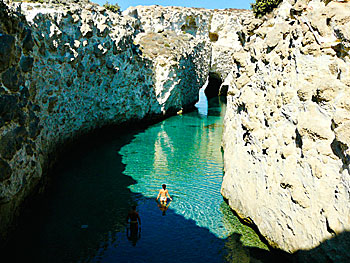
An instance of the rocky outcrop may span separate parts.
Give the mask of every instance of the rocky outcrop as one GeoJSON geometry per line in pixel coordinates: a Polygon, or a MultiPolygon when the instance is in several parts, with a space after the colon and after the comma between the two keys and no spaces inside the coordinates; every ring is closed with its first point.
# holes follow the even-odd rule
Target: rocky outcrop
{"type": "MultiPolygon", "coordinates": [[[[289,252],[314,248],[336,235],[350,230],[350,204],[349,141],[350,113],[349,103],[350,97],[350,59],[349,55],[350,41],[350,2],[331,2],[327,5],[319,0],[306,1],[284,1],[278,9],[267,19],[251,19],[239,33],[241,37],[241,49],[233,54],[235,65],[225,81],[229,86],[223,145],[224,151],[225,173],[222,188],[222,193],[232,207],[243,219],[256,225],[261,233],[271,245],[289,252]]],[[[323,262],[327,258],[337,262],[337,257],[346,255],[339,245],[335,253],[328,249],[329,254],[316,262],[323,262]]],[[[316,260],[308,257],[304,262],[316,260]]]]}
{"type": "Polygon", "coordinates": [[[215,10],[209,10],[201,8],[165,7],[157,6],[143,6],[131,7],[122,13],[125,15],[134,18],[135,26],[142,32],[148,33],[151,32],[160,33],[166,31],[170,31],[175,32],[178,36],[185,35],[193,36],[188,40],[192,41],[199,41],[204,43],[203,48],[206,51],[204,56],[197,58],[208,62],[210,72],[217,74],[220,79],[225,79],[232,67],[234,63],[232,59],[232,54],[240,49],[240,37],[236,32],[242,30],[244,23],[253,18],[252,12],[248,10],[235,9],[215,10]]]}
{"type": "MultiPolygon", "coordinates": [[[[255,225],[272,246],[290,252],[314,248],[324,241],[349,230],[350,224],[348,215],[350,211],[349,138],[347,130],[350,125],[348,96],[350,81],[349,57],[350,39],[350,5],[345,2],[331,2],[327,4],[318,0],[284,1],[274,13],[263,19],[255,19],[248,10],[212,10],[154,6],[129,8],[122,14],[111,12],[102,7],[85,2],[83,6],[72,1],[49,0],[42,4],[24,2],[21,6],[23,17],[17,13],[10,14],[5,4],[1,3],[0,40],[0,193],[1,232],[9,225],[21,203],[40,181],[52,157],[63,144],[99,127],[171,114],[183,108],[190,107],[198,100],[198,90],[210,75],[222,81],[221,90],[228,90],[228,102],[223,143],[225,167],[222,194],[240,217],[255,225]]],[[[336,261],[332,253],[326,256],[336,261]]]]}
{"type": "Polygon", "coordinates": [[[1,237],[4,238],[10,224],[18,213],[20,205],[42,179],[48,166],[55,160],[55,156],[65,144],[99,127],[164,116],[193,106],[198,99],[198,90],[206,82],[209,66],[209,54],[204,40],[188,41],[193,37],[189,34],[178,35],[171,31],[138,34],[137,21],[93,4],[65,4],[61,1],[50,1],[44,4],[33,3],[11,4],[11,10],[1,1],[0,40],[0,190],[1,237]]]}
{"type": "Polygon", "coordinates": [[[204,85],[210,71],[214,71],[221,78],[229,73],[229,64],[220,62],[230,57],[233,51],[229,48],[231,39],[239,40],[230,28],[241,28],[244,20],[251,17],[250,11],[230,10],[181,9],[174,7],[165,8],[157,6],[130,8],[124,14],[112,12],[88,1],[64,0],[46,0],[39,3],[7,3],[8,7],[1,1],[0,42],[0,73],[1,77],[0,102],[0,203],[1,224],[0,231],[3,234],[17,213],[22,202],[45,176],[45,172],[65,143],[73,141],[80,136],[100,127],[172,114],[181,109],[191,108],[198,99],[198,89],[204,85]],[[219,47],[226,45],[226,49],[222,53],[219,47]]]}

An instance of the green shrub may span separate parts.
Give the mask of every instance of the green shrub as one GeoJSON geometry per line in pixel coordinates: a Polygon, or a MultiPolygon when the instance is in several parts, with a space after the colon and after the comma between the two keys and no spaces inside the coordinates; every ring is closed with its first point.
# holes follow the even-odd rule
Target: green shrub
{"type": "Polygon", "coordinates": [[[251,4],[252,9],[256,17],[261,17],[270,12],[280,4],[283,0],[256,0],[256,2],[255,4],[251,4]]]}
{"type": "Polygon", "coordinates": [[[117,3],[113,5],[114,4],[109,4],[107,0],[106,3],[102,6],[104,7],[108,10],[109,10],[114,13],[118,13],[120,12],[120,8],[118,4],[117,3]]]}

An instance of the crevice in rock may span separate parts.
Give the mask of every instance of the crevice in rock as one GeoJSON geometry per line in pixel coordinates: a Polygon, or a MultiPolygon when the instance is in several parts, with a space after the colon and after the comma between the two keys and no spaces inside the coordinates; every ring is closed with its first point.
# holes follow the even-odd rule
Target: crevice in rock
{"type": "Polygon", "coordinates": [[[332,118],[331,123],[331,130],[334,131],[338,126],[332,118]]]}
{"type": "Polygon", "coordinates": [[[247,109],[246,108],[245,103],[241,103],[243,104],[239,104],[237,107],[237,113],[240,114],[241,114],[242,111],[246,113],[247,113],[247,109]]]}
{"type": "Polygon", "coordinates": [[[240,42],[243,47],[244,47],[244,46],[246,42],[246,37],[244,32],[240,31],[238,31],[237,34],[240,42]]]}
{"type": "Polygon", "coordinates": [[[292,188],[292,185],[291,185],[287,183],[282,183],[280,184],[281,188],[285,189],[289,189],[292,188]]]}
{"type": "Polygon", "coordinates": [[[350,162],[350,156],[344,152],[348,149],[348,146],[345,144],[339,141],[335,138],[331,144],[332,145],[330,145],[333,152],[342,162],[343,163],[342,170],[348,170],[349,174],[350,172],[349,166],[350,162]]]}
{"type": "Polygon", "coordinates": [[[336,199],[338,199],[339,191],[338,185],[334,191],[335,200],[336,199]]]}
{"type": "Polygon", "coordinates": [[[292,226],[291,228],[289,224],[287,224],[287,228],[290,230],[294,237],[295,236],[294,229],[293,231],[292,226]]]}
{"type": "Polygon", "coordinates": [[[337,79],[340,80],[341,79],[341,75],[342,71],[340,70],[339,70],[337,75],[337,79]]]}
{"type": "Polygon", "coordinates": [[[325,99],[320,96],[320,92],[317,88],[316,93],[317,94],[312,95],[312,99],[311,100],[316,103],[319,104],[321,104],[326,101],[325,99]]]}
{"type": "Polygon", "coordinates": [[[256,74],[258,72],[259,68],[258,64],[255,65],[255,70],[254,70],[256,74]]]}
{"type": "Polygon", "coordinates": [[[270,61],[264,58],[261,60],[263,62],[266,67],[270,62],[270,61]]]}
{"type": "Polygon", "coordinates": [[[242,67],[239,61],[235,60],[234,59],[234,63],[237,67],[237,69],[239,72],[241,67],[242,67]]]}
{"type": "Polygon", "coordinates": [[[329,233],[333,236],[337,235],[336,234],[334,230],[330,227],[329,222],[327,217],[325,218],[326,220],[326,228],[329,233]]]}
{"type": "Polygon", "coordinates": [[[295,130],[296,135],[295,139],[296,147],[300,148],[301,149],[302,149],[303,141],[302,143],[302,138],[299,132],[298,133],[298,129],[295,130]]]}
{"type": "Polygon", "coordinates": [[[245,145],[243,146],[247,146],[247,145],[252,143],[250,142],[251,138],[250,131],[243,125],[242,124],[242,128],[245,132],[244,131],[242,138],[244,142],[245,140],[245,145]]]}
{"type": "Polygon", "coordinates": [[[266,52],[268,54],[272,52],[272,49],[273,51],[276,46],[272,46],[274,47],[267,47],[266,52]]]}
{"type": "Polygon", "coordinates": [[[269,127],[268,120],[266,119],[264,119],[264,123],[266,127],[269,127]]]}
{"type": "Polygon", "coordinates": [[[291,201],[295,204],[299,206],[300,206],[300,207],[305,209],[306,207],[299,201],[294,199],[292,195],[291,197],[291,201]]]}
{"type": "Polygon", "coordinates": [[[208,99],[215,97],[217,97],[220,93],[220,87],[222,83],[222,81],[220,77],[217,73],[210,72],[209,75],[207,88],[206,86],[205,90],[205,94],[208,99]]]}
{"type": "MultiPolygon", "coordinates": [[[[294,47],[293,43],[293,39],[291,37],[289,43],[289,48],[290,48],[294,47]]],[[[289,57],[290,57],[290,56],[289,55],[289,57]]]]}
{"type": "Polygon", "coordinates": [[[251,62],[254,63],[255,63],[259,61],[253,56],[251,56],[250,59],[251,62]]]}

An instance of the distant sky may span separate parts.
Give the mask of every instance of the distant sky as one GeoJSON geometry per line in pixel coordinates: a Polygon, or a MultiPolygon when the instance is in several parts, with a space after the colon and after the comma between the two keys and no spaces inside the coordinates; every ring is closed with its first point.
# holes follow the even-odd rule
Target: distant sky
{"type": "MultiPolygon", "coordinates": [[[[145,5],[151,5],[174,6],[197,7],[201,7],[211,9],[237,8],[240,9],[250,9],[250,3],[255,3],[255,0],[110,0],[108,1],[111,5],[116,3],[121,7],[122,11],[126,9],[130,6],[145,5]]],[[[105,4],[107,0],[90,0],[100,5],[105,4]]]]}

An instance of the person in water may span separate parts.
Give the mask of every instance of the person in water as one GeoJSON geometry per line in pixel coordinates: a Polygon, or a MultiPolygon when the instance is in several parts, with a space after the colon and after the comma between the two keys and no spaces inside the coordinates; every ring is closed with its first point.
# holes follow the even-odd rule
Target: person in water
{"type": "Polygon", "coordinates": [[[127,236],[130,241],[132,241],[133,245],[135,246],[138,239],[139,239],[141,230],[141,228],[139,233],[139,224],[141,227],[141,220],[139,214],[136,210],[136,205],[133,205],[131,210],[128,213],[126,220],[126,222],[130,224],[129,227],[128,229],[127,227],[127,236]],[[130,228],[130,232],[129,234],[129,230],[130,228]],[[129,221],[130,218],[130,223],[129,221]]]}
{"type": "Polygon", "coordinates": [[[156,199],[157,201],[160,197],[160,200],[161,204],[166,205],[167,201],[167,195],[172,202],[172,198],[170,196],[165,184],[163,184],[162,187],[163,188],[159,190],[159,193],[156,199]]]}

